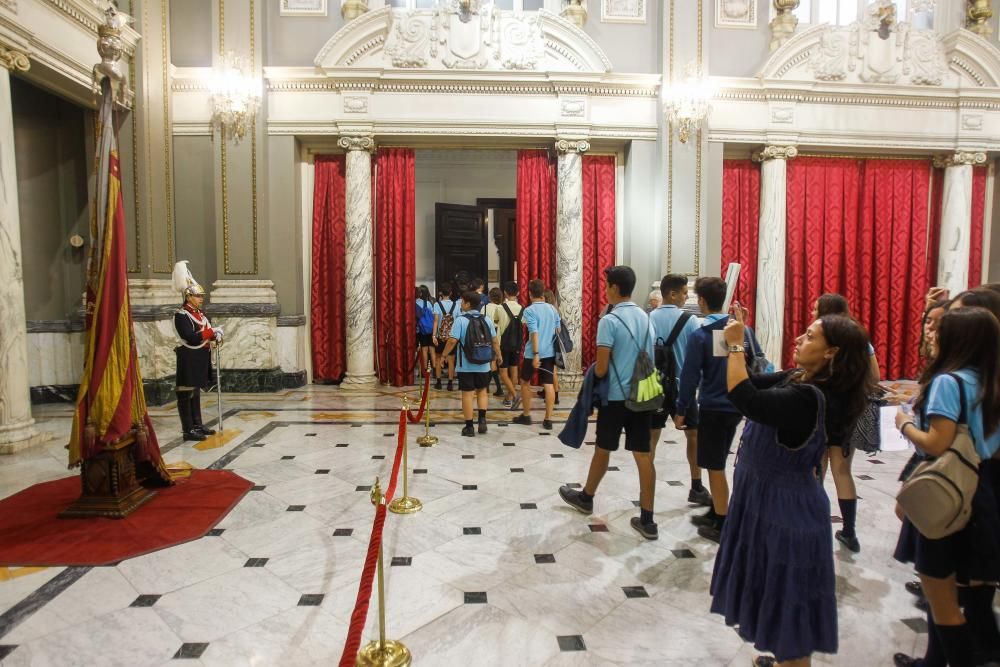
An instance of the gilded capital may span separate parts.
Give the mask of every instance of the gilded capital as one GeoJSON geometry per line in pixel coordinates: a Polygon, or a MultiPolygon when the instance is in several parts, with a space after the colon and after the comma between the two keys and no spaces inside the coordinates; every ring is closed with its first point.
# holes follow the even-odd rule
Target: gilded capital
{"type": "Polygon", "coordinates": [[[370,136],[341,136],[338,141],[338,146],[348,151],[365,151],[370,152],[374,151],[375,147],[374,139],[370,136]]]}
{"type": "Polygon", "coordinates": [[[798,155],[797,147],[793,145],[768,145],[753,154],[752,159],[756,162],[762,162],[770,160],[779,159],[786,160],[794,158],[798,155]]]}
{"type": "Polygon", "coordinates": [[[992,34],[992,27],[988,24],[989,19],[993,16],[993,12],[990,0],[968,0],[968,5],[966,9],[966,29],[985,38],[989,38],[992,34]]]}
{"type": "Polygon", "coordinates": [[[935,156],[933,162],[934,167],[940,169],[954,166],[971,165],[984,165],[987,161],[987,156],[985,152],[956,151],[953,155],[935,156]]]}
{"type": "Polygon", "coordinates": [[[368,0],[344,0],[341,5],[341,14],[345,21],[350,21],[369,11],[368,0]]]}
{"type": "Polygon", "coordinates": [[[17,50],[8,48],[0,45],[0,67],[10,70],[23,72],[29,70],[30,66],[30,61],[27,54],[17,50]]]}
{"type": "Polygon", "coordinates": [[[590,149],[590,143],[586,140],[573,140],[559,139],[555,145],[556,151],[560,153],[584,153],[590,149]]]}

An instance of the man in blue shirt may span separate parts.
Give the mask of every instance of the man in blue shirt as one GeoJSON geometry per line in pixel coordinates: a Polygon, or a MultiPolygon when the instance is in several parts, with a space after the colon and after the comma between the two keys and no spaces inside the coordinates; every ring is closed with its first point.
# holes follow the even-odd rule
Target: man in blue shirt
{"type": "Polygon", "coordinates": [[[637,280],[634,271],[629,266],[616,266],[605,269],[607,301],[613,309],[598,322],[595,377],[609,383],[607,404],[598,406],[596,444],[586,483],[582,490],[576,490],[564,485],[559,490],[560,497],[571,506],[587,515],[593,512],[593,498],[608,467],[611,452],[617,450],[622,432],[626,435],[625,448],[632,453],[638,469],[640,488],[640,516],[631,518],[631,526],[648,540],[658,539],[658,530],[653,518],[655,486],[655,471],[650,451],[650,412],[635,412],[626,407],[625,400],[629,395],[634,367],[641,348],[653,359],[653,330],[645,311],[630,299],[637,280]]]}
{"type": "MultiPolygon", "coordinates": [[[[690,335],[700,327],[698,320],[692,315],[681,310],[688,297],[687,277],[679,274],[669,274],[663,277],[659,291],[664,303],[650,313],[650,320],[654,328],[656,345],[665,345],[678,325],[680,328],[671,347],[676,364],[678,387],[681,373],[684,366],[686,346],[690,335]]],[[[697,462],[697,434],[698,418],[697,405],[691,404],[685,416],[685,427],[683,431],[686,441],[686,452],[691,478],[691,487],[688,497],[689,503],[711,507],[711,496],[703,486],[701,469],[697,462]]],[[[677,415],[676,405],[664,405],[663,409],[652,414],[650,439],[651,457],[655,462],[656,446],[667,418],[677,415]]]]}
{"type": "Polygon", "coordinates": [[[486,413],[488,406],[488,390],[491,378],[491,367],[501,359],[499,340],[493,322],[479,313],[479,294],[473,290],[466,290],[462,296],[462,315],[456,318],[444,351],[446,355],[458,348],[458,363],[457,370],[460,389],[462,393],[462,406],[465,425],[461,433],[464,436],[473,437],[477,431],[473,427],[473,402],[478,404],[478,432],[482,434],[487,432],[486,413]],[[469,360],[465,354],[464,347],[473,319],[480,320],[485,323],[490,333],[491,344],[493,349],[493,362],[475,363],[469,360]]]}
{"type": "Polygon", "coordinates": [[[545,285],[540,279],[532,279],[528,285],[531,302],[523,311],[522,320],[527,329],[528,339],[525,345],[520,375],[522,414],[512,420],[514,424],[532,425],[531,410],[532,392],[531,383],[537,373],[543,386],[545,397],[545,413],[542,426],[546,430],[552,430],[553,426],[551,420],[555,397],[553,385],[555,362],[555,347],[554,338],[562,323],[557,310],[544,300],[545,285]]]}
{"type": "Polygon", "coordinates": [[[695,392],[698,391],[697,462],[699,467],[707,469],[713,507],[705,514],[691,518],[702,537],[718,542],[728,512],[729,488],[725,472],[729,450],[742,417],[728,397],[727,380],[728,347],[722,334],[729,316],[722,311],[727,289],[725,281],[715,277],[703,277],[696,281],[695,288],[700,308],[705,315],[703,326],[689,336],[681,375],[675,425],[679,430],[686,427],[686,414],[695,401],[695,392]]]}

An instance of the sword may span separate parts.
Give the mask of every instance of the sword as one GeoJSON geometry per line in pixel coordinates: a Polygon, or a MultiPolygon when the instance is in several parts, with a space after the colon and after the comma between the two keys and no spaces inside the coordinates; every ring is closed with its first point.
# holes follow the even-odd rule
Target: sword
{"type": "Polygon", "coordinates": [[[218,409],[218,420],[220,434],[223,430],[223,411],[221,385],[221,351],[220,347],[217,343],[214,347],[216,361],[216,370],[217,380],[216,385],[217,389],[218,409]]]}

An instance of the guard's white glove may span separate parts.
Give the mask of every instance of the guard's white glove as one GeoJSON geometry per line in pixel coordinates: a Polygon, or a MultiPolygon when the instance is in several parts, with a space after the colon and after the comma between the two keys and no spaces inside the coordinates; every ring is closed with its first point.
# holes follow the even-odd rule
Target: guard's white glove
{"type": "Polygon", "coordinates": [[[215,327],[213,330],[213,336],[216,341],[222,341],[224,335],[222,327],[215,327]]]}

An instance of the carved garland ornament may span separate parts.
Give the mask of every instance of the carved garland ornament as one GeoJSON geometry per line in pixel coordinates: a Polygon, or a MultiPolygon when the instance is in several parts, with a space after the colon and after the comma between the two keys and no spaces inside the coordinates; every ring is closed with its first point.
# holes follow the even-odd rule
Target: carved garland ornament
{"type": "Polygon", "coordinates": [[[590,149],[590,143],[586,140],[573,140],[559,139],[555,145],[556,151],[560,153],[584,153],[590,149]]]}
{"type": "Polygon", "coordinates": [[[768,145],[761,150],[754,153],[752,157],[753,161],[758,162],[762,162],[770,160],[779,159],[786,160],[795,158],[798,154],[798,150],[796,146],[792,145],[768,145]]]}
{"type": "Polygon", "coordinates": [[[933,167],[940,169],[955,166],[969,165],[972,166],[985,164],[987,161],[987,156],[985,152],[956,151],[954,154],[945,156],[936,156],[933,161],[933,167]]]}
{"type": "Polygon", "coordinates": [[[374,151],[375,146],[374,139],[369,136],[345,136],[339,138],[338,145],[342,148],[348,151],[365,151],[370,152],[374,151]]]}

